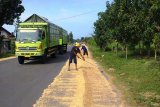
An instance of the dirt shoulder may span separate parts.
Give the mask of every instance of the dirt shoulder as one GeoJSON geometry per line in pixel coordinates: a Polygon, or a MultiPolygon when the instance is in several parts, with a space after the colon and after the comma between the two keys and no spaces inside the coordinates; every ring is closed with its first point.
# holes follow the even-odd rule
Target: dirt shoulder
{"type": "Polygon", "coordinates": [[[78,59],[78,72],[75,68],[74,64],[71,64],[71,69],[72,70],[68,71],[68,60],[65,65],[62,69],[60,73],[53,81],[54,82],[50,84],[47,89],[45,89],[41,97],[37,101],[35,105],[34,103],[34,107],[125,107],[124,103],[121,98],[120,94],[117,91],[117,89],[113,88],[112,85],[106,77],[102,74],[98,68],[98,67],[94,60],[89,56],[89,58],[85,57],[86,61],[82,61],[81,59],[78,59]]]}

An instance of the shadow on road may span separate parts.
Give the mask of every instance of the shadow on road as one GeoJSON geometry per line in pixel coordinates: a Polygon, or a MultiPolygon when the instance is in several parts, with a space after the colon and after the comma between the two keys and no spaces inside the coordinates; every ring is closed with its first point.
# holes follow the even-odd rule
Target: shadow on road
{"type": "MultiPolygon", "coordinates": [[[[67,61],[67,60],[69,56],[69,52],[66,53],[62,55],[56,55],[56,58],[47,57],[47,59],[45,63],[46,64],[51,64],[61,62],[67,61]]],[[[33,64],[31,65],[36,64],[42,64],[40,60],[27,60],[24,64],[24,65],[28,65],[33,64]]]]}

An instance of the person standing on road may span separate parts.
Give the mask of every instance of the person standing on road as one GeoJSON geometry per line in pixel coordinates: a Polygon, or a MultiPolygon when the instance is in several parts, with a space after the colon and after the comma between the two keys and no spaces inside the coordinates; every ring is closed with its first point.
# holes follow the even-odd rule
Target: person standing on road
{"type": "Polygon", "coordinates": [[[83,44],[81,50],[83,50],[83,56],[86,55],[87,55],[88,58],[88,51],[85,45],[86,44],[83,44]]]}
{"type": "Polygon", "coordinates": [[[78,58],[82,58],[85,61],[84,57],[82,55],[79,48],[80,47],[80,44],[76,42],[72,48],[70,53],[70,56],[69,56],[69,68],[68,68],[68,71],[70,71],[70,65],[72,63],[72,60],[74,60],[74,63],[75,63],[75,68],[76,68],[76,70],[79,70],[77,69],[77,56],[78,58]],[[78,55],[78,54],[80,54],[78,55]],[[79,56],[79,55],[81,55],[79,56]]]}

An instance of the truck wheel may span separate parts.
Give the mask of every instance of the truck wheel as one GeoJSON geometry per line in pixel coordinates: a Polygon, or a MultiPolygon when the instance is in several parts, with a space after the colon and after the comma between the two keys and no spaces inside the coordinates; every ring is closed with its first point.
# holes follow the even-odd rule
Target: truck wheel
{"type": "Polygon", "coordinates": [[[56,58],[56,53],[52,53],[54,54],[51,54],[51,58],[56,58]]]}
{"type": "Polygon", "coordinates": [[[64,53],[66,53],[66,50],[64,50],[64,53]]]}
{"type": "Polygon", "coordinates": [[[22,56],[18,56],[18,60],[19,64],[24,64],[24,57],[22,56]]]}
{"type": "Polygon", "coordinates": [[[64,51],[65,54],[67,51],[67,45],[63,48],[65,48],[64,51]]]}
{"type": "Polygon", "coordinates": [[[62,47],[61,47],[59,51],[59,54],[62,54],[60,55],[64,54],[64,51],[62,47]]]}
{"type": "Polygon", "coordinates": [[[67,49],[66,46],[63,52],[66,53],[67,51],[67,49]]]}
{"type": "Polygon", "coordinates": [[[47,57],[47,53],[45,52],[43,56],[41,58],[41,62],[44,64],[46,61],[47,57]]]}

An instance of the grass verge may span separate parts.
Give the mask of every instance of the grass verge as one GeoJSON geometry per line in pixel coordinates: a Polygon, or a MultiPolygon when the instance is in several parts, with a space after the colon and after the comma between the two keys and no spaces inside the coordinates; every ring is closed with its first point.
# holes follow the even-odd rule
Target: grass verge
{"type": "Polygon", "coordinates": [[[113,82],[123,91],[125,95],[125,99],[130,103],[139,107],[143,106],[152,107],[160,107],[160,62],[156,61],[152,58],[148,59],[140,59],[133,57],[129,57],[127,60],[123,57],[121,56],[124,54],[120,53],[119,52],[118,56],[114,53],[110,51],[108,52],[104,52],[100,50],[97,46],[93,45],[89,45],[90,50],[92,53],[94,59],[100,63],[106,71],[109,74],[115,78],[113,82]]]}
{"type": "Polygon", "coordinates": [[[16,55],[12,53],[6,53],[4,54],[0,54],[0,58],[4,58],[16,55]]]}

